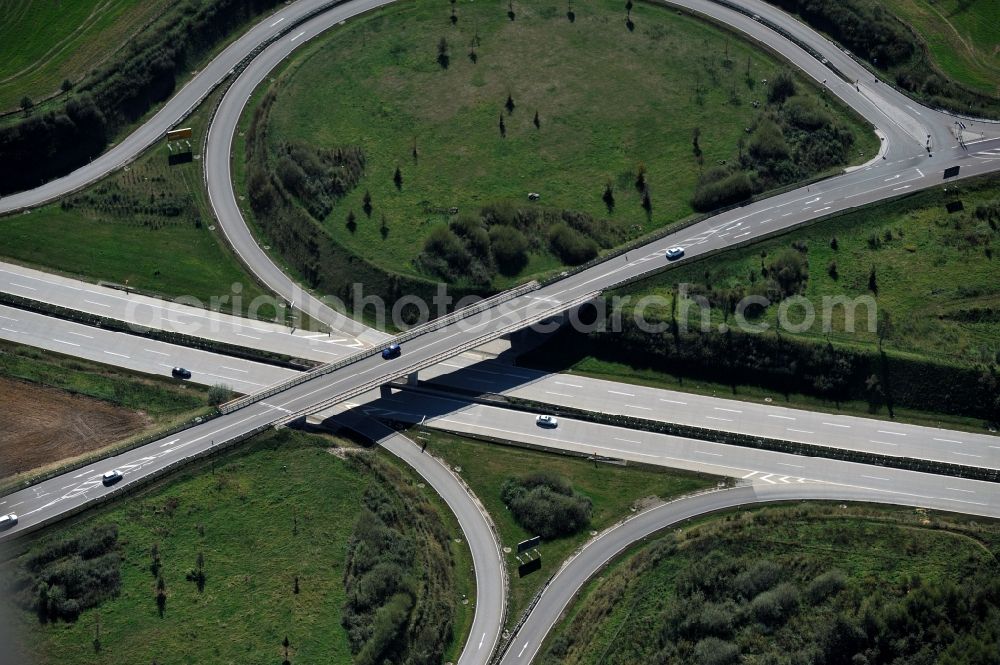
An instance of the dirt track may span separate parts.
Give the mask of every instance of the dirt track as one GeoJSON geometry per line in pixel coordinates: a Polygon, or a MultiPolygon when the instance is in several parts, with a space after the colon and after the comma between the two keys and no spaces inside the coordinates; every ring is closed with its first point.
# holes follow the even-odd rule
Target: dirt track
{"type": "Polygon", "coordinates": [[[22,472],[106,446],[141,431],[151,424],[151,420],[141,412],[120,408],[95,399],[5,378],[0,378],[0,477],[22,472]]]}

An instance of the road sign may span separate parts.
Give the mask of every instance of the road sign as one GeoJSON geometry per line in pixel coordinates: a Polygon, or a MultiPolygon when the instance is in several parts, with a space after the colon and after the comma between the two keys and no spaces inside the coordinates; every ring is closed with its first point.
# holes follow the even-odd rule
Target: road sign
{"type": "Polygon", "coordinates": [[[945,179],[957,176],[959,174],[960,166],[953,166],[944,170],[944,176],[943,174],[944,179],[945,179]]]}
{"type": "Polygon", "coordinates": [[[166,137],[168,141],[172,141],[184,139],[189,139],[193,136],[192,128],[188,127],[189,128],[180,128],[168,131],[166,137]]]}
{"type": "Polygon", "coordinates": [[[522,541],[517,545],[517,552],[521,553],[535,547],[539,544],[541,540],[540,536],[535,536],[535,537],[522,541]]]}
{"type": "Polygon", "coordinates": [[[541,569],[541,557],[539,557],[519,565],[518,569],[519,577],[523,577],[541,569]]]}

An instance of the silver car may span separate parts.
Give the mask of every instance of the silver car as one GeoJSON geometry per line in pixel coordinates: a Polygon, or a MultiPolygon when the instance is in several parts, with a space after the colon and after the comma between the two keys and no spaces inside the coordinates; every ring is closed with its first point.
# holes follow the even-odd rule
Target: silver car
{"type": "Polygon", "coordinates": [[[666,249],[666,258],[669,260],[674,260],[679,258],[684,255],[684,248],[676,246],[666,249]]]}

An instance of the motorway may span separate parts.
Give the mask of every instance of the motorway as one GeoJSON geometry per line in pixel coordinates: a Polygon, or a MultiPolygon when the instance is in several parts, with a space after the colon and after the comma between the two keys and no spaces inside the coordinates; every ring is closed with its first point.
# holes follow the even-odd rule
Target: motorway
{"type": "MultiPolygon", "coordinates": [[[[844,210],[940,184],[946,167],[960,166],[962,178],[1000,170],[1000,131],[996,126],[973,123],[982,136],[961,147],[951,134],[954,118],[918,105],[870,78],[862,68],[820,36],[757,1],[744,4],[800,36],[859,84],[843,82],[812,56],[782,38],[761,23],[712,3],[691,1],[669,3],[695,8],[769,44],[818,81],[829,80],[828,89],[873,122],[885,137],[884,157],[852,172],[722,213],[674,234],[469,318],[423,334],[405,345],[402,358],[387,363],[375,354],[157,443],[158,452],[140,457],[130,452],[68,478],[60,477],[2,498],[1,506],[27,505],[22,524],[14,532],[108,492],[95,477],[104,469],[115,465],[127,470],[126,483],[144,477],[178,458],[260,430],[285,417],[315,411],[366,393],[372,386],[440,362],[495,337],[503,330],[524,326],[622,282],[662,267],[665,247],[683,245],[689,259],[844,210]],[[924,136],[928,136],[932,150],[925,150],[924,136]]],[[[365,330],[307,295],[297,300],[294,283],[255,245],[236,204],[229,175],[229,151],[239,115],[252,90],[291,51],[334,24],[385,2],[353,0],[310,20],[260,53],[237,79],[224,98],[210,132],[205,160],[210,196],[223,231],[245,263],[266,286],[322,322],[359,337],[365,330]]],[[[206,90],[269,33],[280,29],[280,22],[321,3],[298,0],[231,45],[146,124],[105,155],[71,175],[37,189],[0,199],[0,212],[35,205],[82,186],[119,167],[160,137],[206,90]]],[[[842,483],[815,491],[830,498],[888,496],[893,502],[950,505],[965,512],[995,516],[998,498],[994,487],[921,474],[900,477],[894,471],[822,460],[807,466],[798,457],[803,487],[812,487],[806,479],[842,483]],[[856,488],[842,479],[856,479],[866,469],[893,489],[856,488]]],[[[496,611],[477,612],[473,635],[460,662],[483,662],[483,642],[500,628],[496,611]],[[481,627],[483,637],[472,651],[481,627]]],[[[646,443],[644,433],[614,448],[618,454],[660,457],[673,464],[678,441],[646,443]]],[[[520,659],[527,658],[536,644],[547,629],[543,613],[529,621],[514,645],[520,659]]],[[[728,447],[701,450],[729,463],[747,450],[728,447]]],[[[565,584],[550,585],[551,593],[564,593],[585,578],[586,566],[565,584]]],[[[740,462],[751,478],[766,470],[740,462]]],[[[561,605],[543,598],[535,612],[561,605]]],[[[769,478],[759,485],[772,491],[769,478]]],[[[775,487],[794,484],[779,480],[775,487]]],[[[698,451],[683,451],[686,458],[698,451]]]]}
{"type": "MultiPolygon", "coordinates": [[[[988,468],[1000,468],[1000,437],[985,433],[963,432],[853,416],[794,409],[774,404],[747,402],[615,382],[574,375],[551,374],[482,358],[479,354],[465,354],[424,369],[419,376],[438,385],[485,393],[498,393],[554,405],[629,416],[844,449],[988,468]]],[[[170,376],[171,367],[182,366],[192,371],[192,381],[207,385],[224,384],[241,393],[252,393],[297,375],[297,371],[56,319],[0,305],[0,338],[150,374],[170,376]]],[[[440,409],[430,405],[426,413],[438,413],[440,409]]]]}

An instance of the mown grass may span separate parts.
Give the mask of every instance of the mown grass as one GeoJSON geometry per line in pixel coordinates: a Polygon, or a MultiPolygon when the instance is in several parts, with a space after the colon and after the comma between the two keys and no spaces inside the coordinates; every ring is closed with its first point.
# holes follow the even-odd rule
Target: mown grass
{"type": "MultiPolygon", "coordinates": [[[[770,507],[736,511],[687,522],[667,534],[633,547],[588,583],[546,642],[541,663],[618,663],[645,662],[661,645],[670,605],[680,602],[678,584],[693,567],[734,561],[738,572],[751,570],[763,560],[771,561],[785,572],[780,579],[804,589],[817,576],[833,568],[842,571],[846,589],[823,603],[803,598],[800,607],[787,624],[760,633],[762,626],[741,629],[737,636],[723,630],[721,637],[734,640],[745,658],[765,658],[825,647],[819,637],[837,616],[848,617],[859,611],[861,597],[868,597],[872,609],[898,601],[915,588],[949,584],[960,585],[975,577],[982,579],[991,576],[1000,537],[996,522],[902,508],[849,505],[812,504],[795,507],[770,507]]],[[[689,626],[675,642],[683,650],[705,636],[692,609],[689,626]]],[[[993,620],[985,616],[971,626],[956,623],[955,633],[984,629],[993,620]]],[[[931,632],[923,640],[954,639],[956,634],[931,632]]],[[[883,624],[872,625],[870,634],[887,630],[883,624]]],[[[712,589],[713,579],[695,580],[712,589]]],[[[723,587],[722,594],[733,593],[732,588],[723,587]]],[[[920,639],[909,646],[921,647],[920,639]]]]}
{"type": "MultiPolygon", "coordinates": [[[[278,76],[281,92],[271,112],[270,141],[297,141],[321,147],[360,145],[367,155],[366,174],[357,188],[336,204],[322,224],[336,242],[391,272],[417,273],[413,262],[431,229],[447,220],[450,207],[472,213],[485,203],[508,202],[523,206],[529,191],[541,192],[541,204],[608,218],[602,194],[606,182],[615,185],[614,222],[631,237],[672,223],[692,213],[689,200],[700,171],[692,150],[692,129],[698,127],[706,167],[737,156],[739,142],[759,112],[750,102],[767,98],[761,79],[771,79],[786,66],[768,53],[709,23],[642,2],[633,9],[634,31],[626,29],[623,5],[609,0],[573,4],[575,21],[568,21],[565,6],[554,2],[519,5],[510,21],[505,4],[458,2],[456,25],[449,24],[449,5],[403,3],[355,20],[308,45],[278,76]],[[633,183],[640,164],[647,170],[653,212],[647,217],[633,183]],[[447,40],[449,57],[447,69],[436,62],[439,39],[447,40]],[[362,212],[365,191],[371,192],[373,211],[370,218],[362,212]],[[352,210],[358,218],[353,234],[344,222],[352,210]],[[508,138],[500,139],[497,119],[503,114],[508,138]],[[392,181],[397,165],[404,180],[399,190],[392,181]],[[516,107],[512,114],[503,109],[509,93],[516,107]],[[477,39],[475,64],[469,57],[472,40],[477,39]],[[532,123],[537,110],[541,128],[532,123]],[[389,233],[380,231],[383,216],[389,233]]],[[[833,108],[854,132],[860,161],[875,153],[876,139],[862,123],[833,108]]],[[[558,267],[552,255],[535,255],[516,279],[558,267]]],[[[817,89],[797,78],[799,89],[819,98],[817,89]]]]}
{"type": "Polygon", "coordinates": [[[427,452],[440,457],[453,467],[461,467],[459,474],[483,503],[499,530],[503,546],[511,548],[513,553],[505,555],[510,579],[510,593],[507,624],[512,625],[517,622],[528,603],[544,582],[570,554],[591,537],[589,529],[570,536],[542,543],[538,548],[543,560],[542,569],[523,578],[518,577],[518,562],[515,556],[517,543],[534,536],[518,525],[500,498],[502,484],[508,478],[543,469],[569,479],[574,488],[590,498],[594,505],[589,528],[599,532],[631,514],[643,499],[656,498],[664,499],[714,486],[719,479],[710,476],[667,469],[627,467],[591,462],[584,459],[483,442],[441,432],[420,429],[415,440],[427,443],[427,452]]]}
{"type": "Polygon", "coordinates": [[[1000,21],[1000,4],[991,0],[886,0],[885,5],[902,20],[912,26],[926,43],[935,64],[952,79],[967,87],[990,96],[996,96],[1000,87],[1000,40],[996,29],[1000,21]]]}
{"type": "MultiPolygon", "coordinates": [[[[351,655],[340,619],[345,596],[343,580],[347,543],[354,527],[362,495],[374,476],[328,452],[343,441],[286,430],[260,436],[243,448],[181,471],[126,502],[115,504],[52,532],[52,537],[97,523],[117,523],[123,558],[121,594],[94,609],[85,611],[75,623],[40,624],[34,616],[21,610],[13,615],[24,648],[36,663],[116,663],[123,662],[200,663],[276,663],[285,658],[281,640],[288,636],[290,662],[351,663],[351,655]],[[158,615],[150,551],[157,544],[168,597],[163,618],[158,615]],[[184,577],[194,566],[199,552],[204,554],[206,581],[204,593],[184,577]],[[101,648],[97,653],[92,643],[99,619],[101,648]],[[293,591],[298,576],[300,592],[293,591]]],[[[456,560],[456,576],[469,578],[468,554],[456,560]]],[[[465,548],[452,543],[453,552],[465,548]]]]}
{"type": "Polygon", "coordinates": [[[63,80],[77,81],[145,24],[160,14],[169,3],[164,0],[141,2],[134,0],[88,0],[69,2],[51,2],[44,0],[13,0],[3,4],[3,20],[0,24],[0,41],[4,46],[4,57],[0,62],[0,110],[16,109],[23,95],[36,99],[58,91],[63,80]]]}

